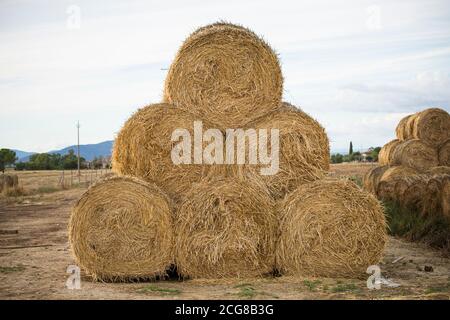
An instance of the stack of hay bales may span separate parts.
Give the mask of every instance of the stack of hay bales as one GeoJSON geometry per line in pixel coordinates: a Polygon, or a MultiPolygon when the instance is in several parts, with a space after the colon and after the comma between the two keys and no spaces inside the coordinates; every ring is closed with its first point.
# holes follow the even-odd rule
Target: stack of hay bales
{"type": "MultiPolygon", "coordinates": [[[[73,210],[69,227],[72,250],[79,264],[96,279],[119,280],[134,278],[149,278],[163,275],[169,266],[175,266],[181,277],[206,278],[253,277],[271,273],[276,269],[285,274],[351,276],[365,271],[368,265],[378,263],[386,241],[386,226],[382,208],[372,195],[360,189],[352,182],[326,179],[329,163],[329,143],[324,128],[306,113],[282,100],[283,77],[277,56],[269,46],[251,31],[242,27],[225,23],[218,23],[196,30],[181,46],[170,68],[165,83],[163,102],[147,106],[135,112],[122,128],[115,141],[112,158],[113,169],[118,176],[97,183],[84,194],[73,210]],[[273,175],[260,175],[262,165],[249,163],[239,164],[222,164],[198,162],[190,164],[175,164],[171,157],[175,144],[171,138],[175,129],[185,129],[195,139],[194,121],[202,121],[203,130],[216,129],[219,138],[227,136],[227,129],[279,129],[279,172],[273,175]]],[[[198,151],[194,145],[187,156],[191,158],[198,151]]]]}
{"type": "Polygon", "coordinates": [[[379,166],[369,171],[363,179],[365,189],[375,194],[382,200],[396,201],[401,205],[418,211],[424,214],[442,214],[450,216],[448,209],[448,194],[446,190],[450,176],[450,116],[445,110],[437,108],[430,108],[405,117],[399,122],[395,130],[397,137],[383,146],[379,154],[379,166]]]}

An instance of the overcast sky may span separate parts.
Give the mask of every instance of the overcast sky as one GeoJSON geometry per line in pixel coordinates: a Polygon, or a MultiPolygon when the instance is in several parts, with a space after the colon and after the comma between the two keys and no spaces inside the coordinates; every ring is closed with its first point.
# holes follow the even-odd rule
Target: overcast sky
{"type": "Polygon", "coordinates": [[[351,139],[355,149],[381,145],[393,138],[395,125],[404,115],[432,106],[439,106],[449,111],[450,105],[450,1],[301,1],[211,1],[58,1],[54,0],[6,1],[0,2],[0,146],[28,151],[42,152],[76,144],[76,120],[81,121],[81,144],[94,143],[113,139],[124,122],[138,107],[161,100],[166,70],[183,40],[198,27],[221,19],[246,26],[265,38],[279,54],[285,79],[284,100],[295,104],[320,121],[329,134],[332,151],[346,150],[351,139]]]}

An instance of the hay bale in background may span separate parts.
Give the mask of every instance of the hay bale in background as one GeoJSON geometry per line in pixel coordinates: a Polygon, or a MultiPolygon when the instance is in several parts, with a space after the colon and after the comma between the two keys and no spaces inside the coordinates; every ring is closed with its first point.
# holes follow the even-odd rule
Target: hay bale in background
{"type": "Polygon", "coordinates": [[[301,186],[286,197],[279,207],[280,221],[280,239],[277,248],[277,265],[281,272],[288,275],[344,277],[361,275],[369,265],[376,264],[381,258],[387,238],[385,217],[380,203],[370,194],[361,190],[351,181],[325,179],[317,181],[301,186]]]}
{"type": "Polygon", "coordinates": [[[416,114],[412,114],[407,120],[405,126],[405,130],[403,134],[405,140],[413,139],[414,138],[413,133],[416,120],[418,116],[418,113],[414,113],[416,114]]]}
{"type": "Polygon", "coordinates": [[[366,173],[363,178],[363,186],[365,190],[373,194],[377,194],[377,188],[380,180],[385,171],[389,169],[389,166],[383,165],[385,166],[378,166],[373,168],[366,173]]]}
{"type": "Polygon", "coordinates": [[[446,201],[443,199],[445,191],[445,186],[446,182],[450,180],[450,174],[437,174],[427,179],[426,187],[427,189],[425,193],[417,196],[422,197],[423,205],[423,213],[428,214],[444,214],[443,202],[446,201]]]}
{"type": "Polygon", "coordinates": [[[406,135],[406,126],[409,119],[412,115],[408,115],[400,120],[396,128],[396,135],[399,140],[402,141],[406,140],[408,138],[406,135]]]}
{"type": "Polygon", "coordinates": [[[274,266],[274,253],[276,237],[277,222],[274,210],[274,203],[266,189],[260,186],[259,181],[246,181],[228,178],[229,179],[219,179],[213,182],[203,182],[195,185],[189,192],[177,211],[175,221],[176,242],[175,247],[175,257],[178,270],[183,277],[202,278],[218,278],[259,276],[265,273],[271,272],[274,266]]]}
{"type": "MultiPolygon", "coordinates": [[[[155,182],[165,190],[175,201],[179,201],[183,194],[195,183],[206,177],[210,166],[198,164],[182,164],[176,165],[172,162],[171,155],[172,148],[176,143],[171,141],[172,132],[177,128],[186,129],[190,132],[193,141],[193,128],[196,117],[183,110],[177,109],[170,105],[162,103],[160,104],[150,105],[139,110],[126,122],[115,140],[112,155],[112,170],[121,175],[131,175],[149,181],[155,182]]],[[[207,124],[203,123],[206,131],[207,124]]]]}
{"type": "Polygon", "coordinates": [[[445,178],[442,183],[441,194],[441,206],[443,215],[450,218],[450,178],[445,178]]]}
{"type": "Polygon", "coordinates": [[[277,56],[269,46],[251,31],[242,27],[226,23],[218,23],[202,28],[191,35],[183,44],[179,50],[170,68],[165,82],[164,101],[183,107],[198,117],[207,120],[222,129],[243,127],[247,123],[277,109],[281,101],[283,82],[281,70],[277,56]]]}
{"type": "Polygon", "coordinates": [[[421,175],[418,174],[414,175],[406,175],[401,178],[401,184],[398,182],[397,187],[395,194],[396,198],[394,199],[404,207],[414,210],[423,214],[428,210],[431,209],[429,201],[430,197],[433,198],[437,195],[429,193],[428,184],[429,178],[425,175],[421,175]]]}
{"type": "Polygon", "coordinates": [[[165,274],[167,268],[173,261],[173,247],[172,206],[168,197],[157,186],[129,177],[113,177],[98,182],[86,191],[78,201],[73,209],[69,224],[69,239],[73,254],[78,264],[96,279],[111,281],[120,281],[138,278],[151,278],[165,274]]]}
{"type": "Polygon", "coordinates": [[[329,169],[330,158],[328,137],[323,127],[315,120],[307,114],[299,109],[289,104],[284,102],[278,110],[248,125],[248,128],[261,129],[267,129],[269,133],[271,129],[279,129],[279,170],[277,174],[271,175],[260,175],[260,167],[267,167],[267,165],[260,166],[255,165],[233,166],[232,170],[239,172],[250,170],[255,174],[260,176],[266,184],[270,192],[275,199],[283,198],[285,194],[293,190],[298,186],[304,183],[314,181],[324,177],[329,169]]]}
{"type": "Polygon", "coordinates": [[[450,167],[450,139],[447,140],[447,141],[442,144],[439,148],[438,157],[440,166],[445,166],[450,167]]]}
{"type": "Polygon", "coordinates": [[[382,175],[376,188],[376,193],[379,199],[386,200],[393,200],[397,199],[398,195],[404,192],[404,191],[408,186],[406,182],[403,178],[406,176],[412,176],[417,174],[417,171],[411,168],[402,166],[395,166],[387,169],[382,175]]]}
{"type": "Polygon", "coordinates": [[[396,139],[393,140],[385,144],[381,149],[378,156],[378,161],[380,165],[389,165],[392,161],[392,157],[395,151],[396,147],[400,144],[400,140],[396,139]]]}
{"type": "Polygon", "coordinates": [[[415,139],[420,139],[427,144],[436,148],[443,144],[446,140],[450,139],[450,115],[444,110],[437,108],[430,108],[420,112],[414,122],[413,131],[413,135],[415,139]]]}
{"type": "Polygon", "coordinates": [[[436,149],[426,144],[418,139],[413,139],[402,142],[395,148],[392,158],[391,165],[398,165],[407,166],[415,169],[420,172],[424,172],[433,167],[438,166],[438,157],[436,149]]]}

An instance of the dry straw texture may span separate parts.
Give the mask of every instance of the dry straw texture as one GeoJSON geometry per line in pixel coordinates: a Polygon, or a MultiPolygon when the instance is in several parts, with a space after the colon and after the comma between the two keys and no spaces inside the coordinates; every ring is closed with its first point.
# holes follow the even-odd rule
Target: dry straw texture
{"type": "Polygon", "coordinates": [[[373,168],[367,172],[363,178],[363,185],[365,190],[374,194],[377,194],[377,190],[378,184],[382,176],[386,170],[388,170],[389,166],[383,165],[385,166],[378,166],[373,168]]]}
{"type": "Polygon", "coordinates": [[[438,166],[436,167],[430,168],[427,172],[427,174],[432,175],[438,175],[445,174],[450,175],[450,166],[438,166]]]}
{"type": "Polygon", "coordinates": [[[156,183],[164,189],[175,201],[179,201],[183,193],[190,189],[192,184],[200,181],[202,177],[206,177],[210,166],[198,164],[188,165],[184,164],[174,165],[171,156],[172,148],[177,142],[171,142],[172,132],[176,129],[186,129],[190,132],[193,144],[193,126],[196,118],[187,112],[162,103],[145,107],[137,111],[125,124],[119,133],[115,141],[112,156],[112,163],[113,171],[122,175],[131,175],[156,183]]]}
{"type": "Polygon", "coordinates": [[[234,166],[234,170],[241,173],[247,171],[252,171],[263,179],[272,195],[276,199],[284,198],[285,194],[293,190],[298,186],[307,182],[311,182],[324,177],[329,169],[330,156],[329,149],[329,141],[326,133],[323,127],[315,120],[307,114],[299,109],[287,103],[283,103],[281,107],[276,111],[255,122],[248,125],[249,128],[262,129],[279,129],[279,170],[277,174],[271,175],[260,175],[260,166],[234,166]]]}
{"type": "Polygon", "coordinates": [[[18,187],[18,176],[16,175],[4,174],[0,174],[0,192],[1,192],[5,189],[18,187]]]}
{"type": "Polygon", "coordinates": [[[383,146],[380,151],[378,157],[378,161],[380,165],[388,165],[392,162],[392,158],[396,148],[400,143],[400,139],[394,139],[383,146]]]}
{"type": "Polygon", "coordinates": [[[438,155],[439,163],[440,166],[445,166],[450,167],[450,139],[449,139],[446,141],[440,146],[438,155]]]}
{"type": "Polygon", "coordinates": [[[408,115],[400,120],[396,128],[396,135],[398,139],[402,141],[408,139],[407,132],[406,128],[408,121],[412,115],[408,115]]]}
{"type": "Polygon", "coordinates": [[[441,204],[443,215],[449,217],[450,219],[450,178],[446,178],[442,183],[442,190],[441,194],[442,198],[442,206],[441,204]]]}
{"type": "Polygon", "coordinates": [[[175,251],[175,257],[178,270],[183,277],[200,278],[222,278],[259,276],[272,270],[274,266],[274,255],[276,236],[277,222],[274,210],[274,203],[266,189],[260,186],[259,181],[247,181],[227,178],[208,183],[204,182],[194,186],[176,212],[175,227],[176,238],[175,251]]]}
{"type": "Polygon", "coordinates": [[[179,50],[170,68],[165,82],[164,101],[186,108],[195,115],[209,121],[221,129],[242,127],[247,123],[264,115],[276,109],[281,100],[283,83],[281,70],[277,56],[267,44],[251,31],[242,27],[225,23],[217,23],[200,29],[187,38],[179,50]]]}
{"type": "Polygon", "coordinates": [[[432,203],[437,196],[436,194],[431,193],[427,186],[429,181],[428,176],[416,174],[417,175],[406,175],[400,178],[402,182],[397,184],[397,188],[395,194],[396,198],[394,199],[403,206],[417,211],[423,213],[428,210],[434,210],[436,209],[431,207],[432,203]]]}
{"type": "Polygon", "coordinates": [[[403,178],[406,176],[410,176],[417,175],[417,171],[411,168],[402,166],[395,166],[391,167],[384,172],[379,180],[377,188],[376,187],[377,195],[380,199],[386,200],[390,200],[397,199],[398,195],[404,192],[407,187],[407,183],[403,178]]]}
{"type": "Polygon", "coordinates": [[[387,238],[385,217],[380,203],[370,194],[361,190],[351,181],[325,179],[301,186],[286,197],[279,207],[280,222],[280,238],[277,250],[277,264],[282,273],[289,275],[342,277],[353,276],[359,276],[364,273],[369,265],[378,263],[382,255],[387,238]]]}
{"type": "Polygon", "coordinates": [[[430,214],[448,214],[445,211],[445,201],[450,201],[450,194],[445,190],[446,186],[450,180],[450,174],[437,174],[428,178],[427,185],[427,193],[417,196],[423,199],[423,212],[430,214]],[[445,199],[446,195],[449,199],[445,199]]]}
{"type": "Polygon", "coordinates": [[[430,108],[420,112],[414,122],[413,131],[413,135],[415,139],[420,139],[427,144],[436,148],[443,144],[446,140],[450,139],[450,115],[444,110],[437,108],[430,108]]]}
{"type": "Polygon", "coordinates": [[[408,140],[401,143],[395,148],[392,158],[391,165],[401,165],[410,167],[422,172],[426,171],[432,167],[438,166],[438,157],[436,149],[426,144],[422,140],[416,139],[411,139],[413,140],[408,140]]]}
{"type": "Polygon", "coordinates": [[[96,279],[107,281],[121,281],[145,278],[151,278],[165,274],[166,269],[173,261],[173,240],[172,211],[170,201],[158,187],[130,177],[115,177],[103,180],[95,184],[84,193],[73,209],[69,224],[69,239],[73,253],[78,264],[96,279]]]}

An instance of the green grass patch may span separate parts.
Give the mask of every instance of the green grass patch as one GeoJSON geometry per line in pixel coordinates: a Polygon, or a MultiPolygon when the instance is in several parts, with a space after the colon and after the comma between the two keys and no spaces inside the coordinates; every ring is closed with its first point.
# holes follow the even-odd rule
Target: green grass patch
{"type": "Polygon", "coordinates": [[[163,288],[153,285],[149,285],[140,289],[139,288],[139,292],[146,293],[157,293],[163,295],[177,295],[181,293],[181,290],[172,288],[163,288]]]}
{"type": "Polygon", "coordinates": [[[411,241],[419,241],[436,248],[443,249],[450,253],[450,219],[444,216],[432,213],[425,215],[413,209],[403,207],[394,202],[385,202],[384,205],[388,223],[391,235],[403,237],[411,241]]]}
{"type": "Polygon", "coordinates": [[[254,298],[257,294],[257,293],[256,289],[252,286],[253,285],[248,283],[244,283],[242,284],[236,285],[235,288],[239,289],[237,296],[248,299],[254,298]]]}
{"type": "Polygon", "coordinates": [[[335,293],[350,292],[352,292],[359,291],[359,290],[358,286],[352,283],[346,283],[348,284],[338,282],[336,285],[331,288],[331,291],[335,293]]]}
{"type": "Polygon", "coordinates": [[[362,177],[360,176],[351,176],[348,178],[360,187],[362,187],[363,186],[362,177]]]}
{"type": "Polygon", "coordinates": [[[307,287],[309,291],[316,291],[317,287],[321,284],[321,281],[319,280],[312,280],[314,281],[308,280],[304,280],[303,282],[304,286],[306,286],[307,287]]]}
{"type": "Polygon", "coordinates": [[[26,269],[25,268],[25,267],[21,265],[17,265],[19,266],[6,267],[8,266],[0,266],[0,273],[4,273],[7,274],[16,272],[20,272],[26,269]]]}
{"type": "Polygon", "coordinates": [[[450,282],[448,283],[443,285],[428,287],[425,292],[426,293],[428,294],[433,293],[446,293],[450,292],[450,282]]]}

